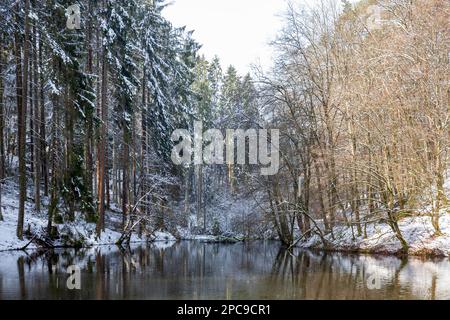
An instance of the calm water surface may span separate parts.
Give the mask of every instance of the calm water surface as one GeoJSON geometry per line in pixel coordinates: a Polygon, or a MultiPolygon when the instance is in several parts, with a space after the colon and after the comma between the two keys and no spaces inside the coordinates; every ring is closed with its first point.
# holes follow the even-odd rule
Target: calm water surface
{"type": "Polygon", "coordinates": [[[289,253],[276,242],[259,241],[233,244],[209,244],[198,242],[187,241],[176,243],[162,243],[132,246],[130,250],[120,250],[115,246],[105,246],[80,250],[68,249],[54,250],[43,253],[33,252],[0,252],[0,299],[450,299],[450,264],[448,259],[421,259],[417,258],[401,259],[389,256],[377,256],[314,252],[301,250],[289,253]],[[78,265],[81,271],[81,290],[68,290],[66,284],[68,278],[67,269],[71,265],[78,265]]]}

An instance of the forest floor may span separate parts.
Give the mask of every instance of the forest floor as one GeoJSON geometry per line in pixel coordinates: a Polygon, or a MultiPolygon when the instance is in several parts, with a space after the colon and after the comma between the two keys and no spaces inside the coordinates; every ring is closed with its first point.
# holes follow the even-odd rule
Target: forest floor
{"type": "MultiPolygon", "coordinates": [[[[41,212],[36,212],[34,208],[34,203],[30,196],[30,190],[25,204],[24,234],[24,240],[19,240],[16,235],[17,222],[19,203],[18,199],[19,195],[17,184],[11,181],[7,181],[2,186],[2,207],[3,221],[0,221],[0,251],[13,250],[18,250],[26,246],[27,249],[37,249],[38,245],[34,242],[29,242],[34,235],[45,238],[48,216],[47,217],[49,200],[46,196],[42,198],[42,205],[41,212]]],[[[80,244],[84,247],[113,244],[120,238],[121,234],[114,226],[119,218],[117,213],[110,211],[107,213],[108,219],[104,232],[102,232],[101,237],[97,237],[94,223],[86,223],[82,217],[77,216],[74,223],[68,222],[56,226],[61,237],[53,242],[53,246],[57,247],[60,246],[76,246],[80,244]]],[[[167,232],[155,231],[151,239],[144,238],[142,239],[135,234],[131,236],[130,242],[161,241],[175,241],[174,236],[167,232]]]]}
{"type": "MultiPolygon", "coordinates": [[[[450,256],[450,207],[443,208],[440,213],[440,220],[439,222],[442,235],[437,236],[431,222],[431,218],[427,212],[431,211],[430,206],[425,205],[423,210],[419,211],[416,216],[410,216],[402,218],[399,222],[399,227],[404,238],[409,246],[408,255],[450,256]]],[[[401,244],[390,227],[386,222],[368,224],[366,228],[366,237],[364,237],[364,230],[362,230],[362,235],[358,236],[356,226],[350,227],[346,225],[342,225],[335,228],[333,233],[334,239],[330,233],[324,237],[328,243],[328,249],[337,251],[391,254],[399,254],[402,248],[401,244]]],[[[298,242],[297,247],[308,248],[316,248],[323,249],[324,247],[319,235],[315,234],[311,238],[298,242]]],[[[444,186],[448,198],[450,198],[450,172],[448,173],[444,186]]]]}
{"type": "MultiPolygon", "coordinates": [[[[400,242],[396,237],[389,225],[383,222],[376,224],[368,224],[366,230],[367,237],[358,236],[356,226],[353,227],[353,233],[351,227],[345,226],[334,227],[334,240],[330,234],[325,236],[328,243],[328,250],[339,251],[390,254],[399,254],[402,248],[400,242]]],[[[399,226],[403,236],[409,245],[408,255],[415,255],[440,256],[450,256],[450,213],[443,213],[440,219],[440,224],[442,235],[436,236],[429,216],[406,217],[399,222],[399,226]]],[[[297,247],[323,249],[324,247],[319,235],[313,235],[312,237],[297,244],[297,247]]]]}
{"type": "MultiPolygon", "coordinates": [[[[27,249],[37,249],[38,245],[34,242],[30,242],[30,234],[44,237],[46,233],[47,219],[47,207],[49,199],[45,197],[41,198],[43,204],[41,212],[35,212],[30,190],[25,205],[25,217],[24,230],[29,234],[19,241],[16,236],[18,209],[18,191],[17,184],[11,181],[6,181],[2,187],[2,207],[3,221],[0,221],[0,251],[11,250],[17,250],[27,246],[27,249]]],[[[334,238],[330,234],[325,236],[328,243],[328,250],[371,253],[398,254],[401,250],[401,244],[387,223],[381,222],[367,225],[365,232],[367,236],[358,236],[356,227],[351,228],[345,225],[335,227],[333,234],[334,238]]],[[[450,256],[450,214],[447,207],[442,213],[440,220],[442,235],[436,236],[429,216],[425,215],[404,218],[398,223],[404,237],[410,246],[408,254],[413,255],[450,256]]],[[[57,225],[58,233],[63,236],[53,242],[53,246],[75,246],[81,243],[83,247],[114,244],[121,236],[118,226],[121,220],[121,215],[113,210],[106,213],[108,217],[105,230],[99,239],[96,235],[94,223],[86,223],[82,217],[77,217],[76,222],[57,225]]],[[[136,234],[132,235],[130,242],[165,241],[176,241],[175,237],[167,231],[156,231],[151,238],[139,238],[136,234]]],[[[219,237],[208,235],[193,235],[184,229],[185,232],[179,232],[182,239],[210,242],[224,241],[219,237]]],[[[324,249],[323,243],[318,235],[313,236],[296,244],[297,247],[305,248],[324,249]]],[[[450,178],[446,183],[446,188],[450,191],[450,178]]]]}

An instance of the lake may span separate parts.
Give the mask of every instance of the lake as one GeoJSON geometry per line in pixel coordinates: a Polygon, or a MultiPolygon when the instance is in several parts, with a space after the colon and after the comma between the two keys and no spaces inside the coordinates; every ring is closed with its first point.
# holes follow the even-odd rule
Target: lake
{"type": "Polygon", "coordinates": [[[426,259],[411,257],[402,259],[392,256],[347,254],[302,250],[286,251],[277,241],[256,241],[231,244],[203,243],[196,241],[175,242],[145,244],[133,244],[130,249],[122,250],[115,246],[104,246],[86,249],[57,249],[44,252],[0,252],[0,299],[450,299],[450,263],[448,258],[426,259]],[[70,275],[67,271],[70,265],[73,270],[79,270],[80,289],[68,289],[67,282],[70,275]]]}

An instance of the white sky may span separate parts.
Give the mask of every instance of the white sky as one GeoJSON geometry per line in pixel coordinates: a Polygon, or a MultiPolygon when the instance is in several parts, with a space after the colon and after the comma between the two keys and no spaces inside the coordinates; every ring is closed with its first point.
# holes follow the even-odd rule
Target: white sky
{"type": "Polygon", "coordinates": [[[282,13],[286,6],[286,0],[174,0],[173,4],[163,10],[163,15],[177,27],[186,26],[187,30],[194,30],[194,38],[203,46],[199,53],[204,54],[207,59],[211,59],[216,55],[220,58],[223,70],[231,64],[235,66],[240,74],[244,74],[250,71],[250,64],[259,62],[265,69],[271,66],[272,50],[267,43],[275,37],[277,32],[282,26],[282,21],[278,15],[282,13]]]}

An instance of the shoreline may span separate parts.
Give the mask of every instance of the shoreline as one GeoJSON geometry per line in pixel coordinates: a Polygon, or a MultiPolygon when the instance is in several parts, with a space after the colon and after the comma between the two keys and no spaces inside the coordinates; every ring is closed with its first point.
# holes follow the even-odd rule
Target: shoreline
{"type": "MultiPolygon", "coordinates": [[[[369,249],[356,247],[350,248],[344,248],[336,246],[332,247],[316,246],[307,246],[299,244],[290,249],[306,250],[316,252],[333,253],[378,256],[391,256],[401,258],[415,257],[418,258],[450,258],[450,255],[445,253],[440,250],[435,250],[427,248],[411,249],[406,254],[400,250],[395,251],[373,248],[369,249]]],[[[276,239],[245,239],[233,241],[223,241],[216,239],[205,239],[205,235],[200,235],[198,239],[194,237],[182,239],[159,239],[150,241],[148,240],[138,240],[130,241],[130,245],[168,243],[191,242],[197,242],[209,244],[230,244],[251,242],[255,241],[259,242],[264,241],[272,241],[279,242],[280,246],[288,248],[276,239]]],[[[79,246],[63,245],[57,245],[50,247],[39,246],[26,248],[15,248],[1,249],[0,253],[19,251],[31,251],[31,252],[52,250],[59,249],[89,249],[98,247],[115,246],[122,248],[126,248],[127,246],[117,244],[115,241],[110,243],[98,243],[90,245],[79,246]]]]}

